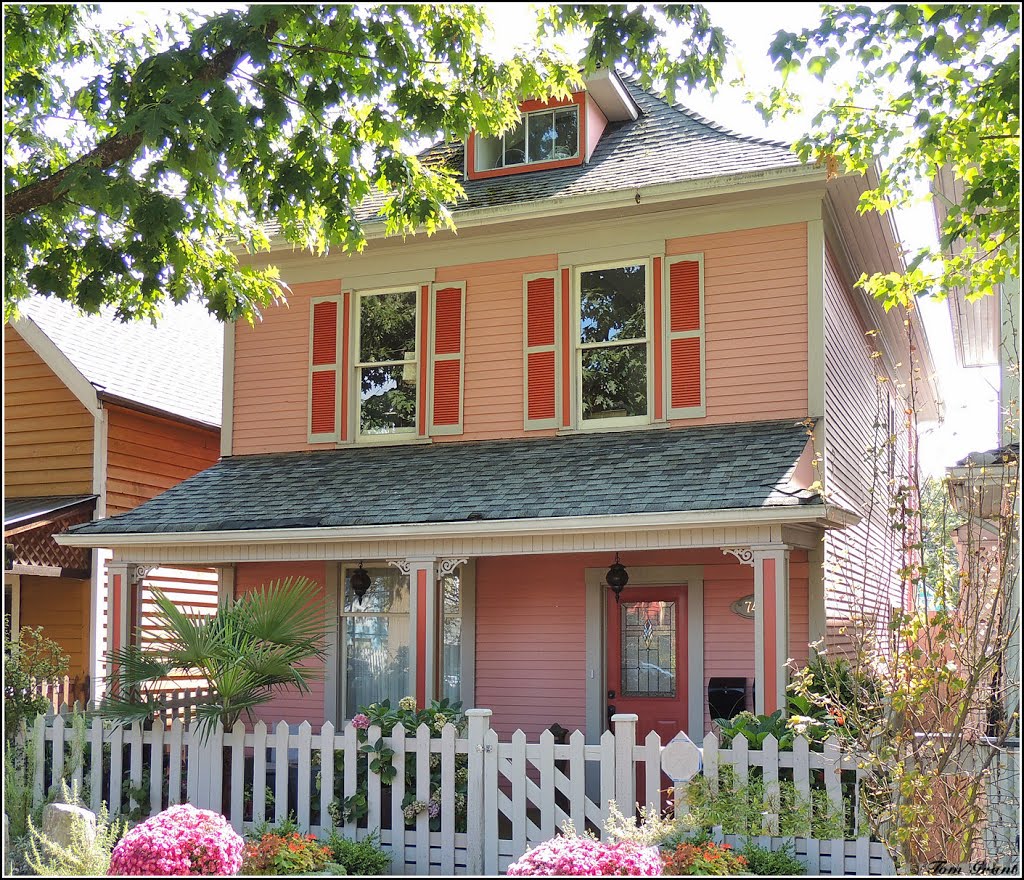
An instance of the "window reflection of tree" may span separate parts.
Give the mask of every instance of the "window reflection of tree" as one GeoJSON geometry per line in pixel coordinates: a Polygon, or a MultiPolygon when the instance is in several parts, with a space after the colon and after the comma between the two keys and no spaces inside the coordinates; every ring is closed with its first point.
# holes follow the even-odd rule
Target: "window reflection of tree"
{"type": "Polygon", "coordinates": [[[592,270],[580,274],[580,340],[581,344],[614,342],[619,344],[607,347],[584,349],[581,355],[582,391],[584,418],[645,415],[647,411],[646,277],[646,266],[639,265],[592,270]],[[629,345],[631,339],[643,340],[629,345]]]}
{"type": "Polygon", "coordinates": [[[360,296],[359,362],[365,365],[359,368],[360,396],[360,430],[364,433],[386,433],[415,427],[416,417],[416,321],[417,315],[415,291],[360,296]]]}

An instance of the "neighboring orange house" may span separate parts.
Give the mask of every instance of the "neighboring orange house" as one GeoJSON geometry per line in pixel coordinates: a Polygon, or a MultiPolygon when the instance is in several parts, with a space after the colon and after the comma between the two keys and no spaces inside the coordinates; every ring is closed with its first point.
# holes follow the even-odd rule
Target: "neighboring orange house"
{"type": "MultiPolygon", "coordinates": [[[[124,513],[216,462],[219,456],[222,335],[219,326],[203,310],[173,308],[159,326],[119,323],[107,316],[85,316],[57,300],[32,300],[21,305],[21,317],[4,328],[4,453],[5,609],[16,626],[41,626],[70,656],[69,674],[81,682],[103,676],[107,600],[105,567],[108,551],[60,547],[51,537],[71,525],[124,513]]],[[[142,573],[149,588],[160,588],[202,611],[216,605],[216,574],[210,569],[187,571],[166,567],[142,573]]],[[[141,625],[145,608],[135,610],[141,625]]]]}
{"type": "MultiPolygon", "coordinates": [[[[61,540],[69,546],[110,545],[121,568],[172,562],[221,566],[223,592],[238,595],[271,578],[305,574],[320,584],[330,645],[324,680],[309,696],[283,695],[262,711],[268,720],[345,722],[363,703],[412,694],[421,702],[446,696],[489,709],[502,736],[520,727],[532,736],[556,722],[598,738],[611,711],[638,713],[641,730],[702,736],[710,724],[709,692],[735,679],[748,707],[770,712],[784,703],[787,658],[806,659],[809,645],[856,612],[883,624],[902,602],[898,546],[887,527],[884,487],[895,456],[867,462],[865,449],[902,430],[904,405],[899,396],[913,363],[899,312],[887,313],[851,286],[861,273],[900,269],[899,243],[890,219],[855,210],[868,181],[800,165],[785,145],[734,134],[603,70],[569,101],[525,104],[523,123],[503,137],[435,147],[425,157],[463,170],[467,199],[453,208],[459,233],[387,239],[373,204],[364,209],[370,243],[363,254],[311,257],[280,242],[269,255],[290,287],[288,307],[267,309],[258,325],[227,327],[221,463],[127,514],[76,528],[61,540]]],[[[917,356],[930,373],[926,338],[914,313],[917,356]]],[[[916,393],[927,418],[939,405],[928,383],[916,393]]]]}

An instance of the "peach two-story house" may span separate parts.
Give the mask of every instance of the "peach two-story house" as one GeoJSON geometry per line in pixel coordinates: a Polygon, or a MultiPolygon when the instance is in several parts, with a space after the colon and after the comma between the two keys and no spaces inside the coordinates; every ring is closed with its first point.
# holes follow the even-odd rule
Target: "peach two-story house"
{"type": "Polygon", "coordinates": [[[220,463],[131,512],[74,529],[66,544],[111,546],[117,589],[130,590],[132,565],[218,565],[225,597],[286,575],[306,575],[320,585],[330,648],[321,685],[309,696],[283,694],[263,711],[267,720],[344,723],[363,705],[386,698],[451,699],[492,710],[495,729],[536,734],[556,723],[598,738],[613,711],[638,713],[641,730],[702,737],[725,701],[768,713],[784,705],[787,666],[856,611],[883,623],[905,600],[897,574],[900,549],[886,526],[886,480],[896,453],[867,458],[865,450],[902,429],[901,389],[917,357],[929,370],[927,344],[916,316],[884,312],[852,286],[861,273],[899,269],[898,241],[890,220],[855,210],[865,179],[827,179],[825,169],[801,165],[785,145],[733,133],[603,70],[568,100],[525,103],[521,125],[500,137],[436,146],[424,157],[462,174],[467,199],[452,207],[459,232],[387,239],[372,203],[364,209],[371,242],[362,254],[313,257],[280,244],[268,255],[290,287],[287,307],[267,309],[258,325],[226,327],[224,414],[220,463]],[[912,355],[904,320],[917,335],[912,355]]]}

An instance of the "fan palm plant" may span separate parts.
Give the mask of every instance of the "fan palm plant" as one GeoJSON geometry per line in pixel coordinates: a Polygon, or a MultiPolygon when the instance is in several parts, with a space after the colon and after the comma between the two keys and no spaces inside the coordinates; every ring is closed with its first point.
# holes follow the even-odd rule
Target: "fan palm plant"
{"type": "Polygon", "coordinates": [[[221,605],[212,616],[190,615],[159,591],[152,596],[158,611],[151,617],[161,636],[154,646],[146,648],[130,645],[107,654],[114,670],[108,678],[107,693],[98,710],[101,716],[123,725],[146,720],[165,707],[160,692],[171,678],[184,675],[208,681],[210,696],[198,699],[194,707],[198,729],[205,738],[220,722],[228,729],[246,712],[272,698],[275,687],[293,687],[306,694],[312,680],[320,676],[320,669],[303,664],[326,655],[324,616],[314,581],[299,577],[271,582],[241,597],[229,605],[221,605]]]}

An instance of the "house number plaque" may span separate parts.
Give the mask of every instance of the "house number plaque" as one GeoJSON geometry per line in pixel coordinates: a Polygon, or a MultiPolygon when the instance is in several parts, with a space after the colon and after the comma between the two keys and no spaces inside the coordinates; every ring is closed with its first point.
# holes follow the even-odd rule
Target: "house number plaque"
{"type": "Polygon", "coordinates": [[[740,598],[733,602],[730,607],[733,612],[738,615],[745,618],[752,619],[755,615],[754,593],[740,598]]]}

